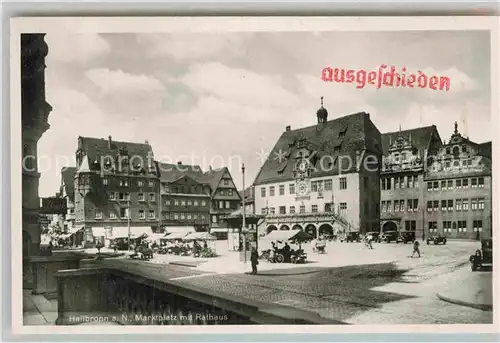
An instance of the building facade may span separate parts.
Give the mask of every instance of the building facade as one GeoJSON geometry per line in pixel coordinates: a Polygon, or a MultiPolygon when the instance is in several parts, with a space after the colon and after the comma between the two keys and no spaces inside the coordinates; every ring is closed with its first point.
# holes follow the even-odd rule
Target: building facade
{"type": "Polygon", "coordinates": [[[191,228],[195,231],[208,231],[210,220],[210,186],[204,179],[204,174],[199,166],[183,165],[181,161],[176,164],[159,163],[161,190],[161,203],[162,207],[161,212],[162,215],[160,224],[168,233],[169,229],[181,227],[191,228]]]}
{"type": "Polygon", "coordinates": [[[274,230],[302,229],[316,237],[320,235],[337,235],[352,231],[366,232],[378,230],[380,211],[380,164],[382,152],[381,135],[371,120],[369,114],[363,112],[349,115],[328,121],[328,111],[322,106],[317,112],[317,125],[295,130],[287,126],[254,180],[256,213],[266,215],[263,224],[259,226],[259,236],[274,230]]]}
{"type": "Polygon", "coordinates": [[[23,256],[38,255],[40,251],[41,229],[39,219],[40,214],[39,183],[40,175],[38,171],[37,160],[37,144],[44,132],[49,129],[48,118],[52,108],[46,101],[45,94],[45,58],[48,53],[48,47],[44,40],[45,34],[21,34],[21,108],[22,116],[21,120],[22,130],[22,218],[23,256]]]}
{"type": "Polygon", "coordinates": [[[443,234],[449,238],[474,239],[491,235],[492,219],[492,202],[491,142],[477,144],[462,136],[458,131],[458,126],[455,122],[455,129],[448,143],[442,142],[436,127],[432,126],[383,134],[384,156],[381,177],[381,231],[415,231],[418,238],[431,234],[443,234]]]}
{"type": "Polygon", "coordinates": [[[128,237],[130,228],[131,236],[146,234],[158,228],[160,199],[159,192],[160,180],[152,149],[147,141],[145,144],[113,141],[111,136],[106,139],[79,137],[76,154],[77,168],[74,185],[75,189],[75,225],[83,227],[85,234],[84,240],[86,245],[94,245],[98,239],[105,243],[111,239],[128,237]]]}
{"type": "Polygon", "coordinates": [[[228,224],[224,218],[236,210],[240,208],[242,200],[231,175],[227,167],[222,167],[224,168],[214,169],[210,168],[204,175],[206,181],[210,186],[211,191],[210,214],[210,233],[217,237],[219,239],[228,239],[228,224]]]}
{"type": "Polygon", "coordinates": [[[66,228],[70,228],[74,226],[75,222],[75,192],[74,181],[76,174],[76,167],[63,167],[61,170],[61,184],[60,189],[59,196],[65,199],[66,205],[66,211],[64,221],[64,225],[66,228]]]}
{"type": "Polygon", "coordinates": [[[382,166],[380,185],[381,193],[381,231],[415,231],[417,237],[423,237],[425,230],[425,189],[424,174],[427,167],[431,165],[436,155],[442,146],[441,140],[436,126],[430,126],[413,129],[382,134],[382,139],[384,154],[382,166]]]}
{"type": "Polygon", "coordinates": [[[442,146],[424,178],[426,210],[425,216],[426,230],[429,234],[442,234],[450,238],[473,239],[488,238],[492,236],[492,174],[491,143],[477,144],[464,137],[459,132],[456,122],[454,132],[447,143],[442,146]]]}

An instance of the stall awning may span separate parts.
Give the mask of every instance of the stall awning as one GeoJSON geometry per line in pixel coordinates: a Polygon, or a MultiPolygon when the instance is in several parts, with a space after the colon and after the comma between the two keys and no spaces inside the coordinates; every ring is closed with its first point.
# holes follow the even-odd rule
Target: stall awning
{"type": "Polygon", "coordinates": [[[183,240],[187,241],[191,240],[192,241],[199,240],[204,241],[209,240],[211,241],[216,239],[217,238],[211,235],[207,232],[194,232],[196,233],[192,233],[184,237],[183,240]]]}
{"type": "Polygon", "coordinates": [[[196,230],[191,226],[166,226],[165,229],[165,233],[169,234],[176,233],[184,233],[188,234],[189,233],[196,232],[196,230]]]}
{"type": "Polygon", "coordinates": [[[191,233],[185,232],[176,232],[169,234],[162,239],[166,240],[180,240],[187,236],[187,235],[191,233]]]}
{"type": "MultiPolygon", "coordinates": [[[[110,232],[109,239],[128,238],[129,233],[129,229],[128,226],[124,226],[126,227],[111,227],[110,232]]],[[[130,229],[130,237],[133,238],[137,238],[144,235],[148,236],[148,237],[153,235],[153,231],[152,231],[151,227],[135,227],[131,226],[130,229]]]]}
{"type": "Polygon", "coordinates": [[[82,226],[76,226],[69,228],[68,232],[69,234],[73,234],[83,229],[84,229],[85,226],[81,225],[82,226]]]}
{"type": "Polygon", "coordinates": [[[92,227],[92,233],[94,237],[104,237],[106,236],[105,232],[105,228],[103,227],[92,227]]]}
{"type": "Polygon", "coordinates": [[[312,236],[308,234],[301,230],[275,230],[273,231],[272,231],[267,235],[262,238],[263,240],[276,241],[281,241],[296,240],[294,239],[301,240],[308,240],[313,238],[312,236]]]}
{"type": "Polygon", "coordinates": [[[146,238],[150,241],[158,241],[165,237],[165,233],[154,233],[146,238]]]}
{"type": "Polygon", "coordinates": [[[72,236],[74,234],[70,233],[66,233],[68,234],[63,234],[59,236],[58,235],[58,239],[66,239],[72,236]]]}
{"type": "Polygon", "coordinates": [[[230,230],[227,228],[211,228],[210,230],[211,234],[213,232],[227,232],[230,230]]]}

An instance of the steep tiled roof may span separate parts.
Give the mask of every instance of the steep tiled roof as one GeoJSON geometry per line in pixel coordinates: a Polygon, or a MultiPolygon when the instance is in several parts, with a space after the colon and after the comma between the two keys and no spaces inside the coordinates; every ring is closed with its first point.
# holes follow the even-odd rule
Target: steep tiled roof
{"type": "Polygon", "coordinates": [[[382,146],[384,154],[387,155],[389,150],[390,144],[396,141],[399,135],[401,135],[407,139],[411,140],[411,144],[421,152],[428,148],[429,143],[433,134],[439,137],[437,129],[435,125],[430,126],[422,127],[412,129],[386,133],[382,133],[382,146]]]}
{"type": "Polygon", "coordinates": [[[147,143],[141,143],[114,141],[115,140],[84,137],[78,137],[81,142],[81,147],[85,152],[91,169],[95,171],[99,167],[95,164],[96,160],[99,164],[103,158],[116,158],[119,154],[121,149],[126,149],[131,163],[134,164],[140,163],[143,168],[147,169],[148,158],[152,160],[153,154],[151,145],[147,143]]]}
{"type": "Polygon", "coordinates": [[[299,142],[305,140],[308,148],[312,153],[316,152],[317,161],[316,170],[312,172],[312,177],[338,174],[340,170],[344,173],[355,171],[356,167],[357,154],[365,150],[376,153],[381,153],[381,146],[380,133],[371,120],[368,113],[360,112],[331,120],[325,123],[283,132],[256,177],[254,185],[291,180],[294,176],[294,171],[297,162],[296,155],[299,150],[299,142]],[[319,163],[334,162],[332,166],[320,168],[319,163]],[[346,158],[338,159],[339,156],[350,157],[350,161],[346,158]],[[343,165],[339,166],[340,161],[343,165]]]}
{"type": "Polygon", "coordinates": [[[492,157],[492,143],[491,141],[489,142],[479,143],[479,155],[486,157],[488,157],[490,160],[492,157]]]}
{"type": "Polygon", "coordinates": [[[165,182],[170,183],[186,175],[201,183],[206,183],[203,178],[204,174],[199,165],[195,165],[173,164],[157,162],[161,182],[165,182]]]}
{"type": "Polygon", "coordinates": [[[76,167],[63,167],[61,170],[61,176],[62,182],[60,192],[61,190],[62,193],[63,187],[65,192],[70,199],[74,199],[74,180],[76,173],[76,167]]]}
{"type": "Polygon", "coordinates": [[[254,200],[255,187],[249,186],[251,187],[247,187],[244,191],[242,190],[239,191],[240,198],[244,199],[243,198],[243,195],[245,195],[245,201],[249,203],[249,202],[253,202],[254,200]]]}
{"type": "Polygon", "coordinates": [[[222,168],[215,169],[211,169],[208,171],[204,173],[204,178],[205,182],[209,184],[211,188],[212,194],[215,192],[225,172],[228,171],[226,167],[222,167],[222,168]]]}

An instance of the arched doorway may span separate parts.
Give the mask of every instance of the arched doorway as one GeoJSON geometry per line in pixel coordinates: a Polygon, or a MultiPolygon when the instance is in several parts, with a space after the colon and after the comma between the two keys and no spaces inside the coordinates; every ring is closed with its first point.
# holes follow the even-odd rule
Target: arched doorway
{"type": "Polygon", "coordinates": [[[267,227],[266,232],[268,234],[273,231],[278,229],[275,225],[271,225],[267,227]]]}
{"type": "Polygon", "coordinates": [[[333,237],[333,228],[330,224],[326,224],[326,223],[320,226],[318,230],[320,236],[325,235],[323,236],[333,237]]]}
{"type": "Polygon", "coordinates": [[[287,225],[282,225],[280,228],[280,230],[290,230],[290,227],[287,225]]]}
{"type": "Polygon", "coordinates": [[[302,226],[301,226],[297,224],[295,224],[292,228],[292,230],[303,230],[302,226]]]}
{"type": "Polygon", "coordinates": [[[382,229],[384,232],[391,231],[397,231],[398,229],[398,227],[396,223],[392,221],[388,221],[383,225],[382,229]]]}
{"type": "Polygon", "coordinates": [[[317,237],[317,231],[316,227],[312,224],[308,224],[305,228],[305,230],[304,231],[310,235],[315,238],[317,237]]]}
{"type": "Polygon", "coordinates": [[[27,231],[23,230],[22,233],[22,237],[23,241],[22,246],[23,256],[30,256],[32,240],[30,235],[27,231]]]}

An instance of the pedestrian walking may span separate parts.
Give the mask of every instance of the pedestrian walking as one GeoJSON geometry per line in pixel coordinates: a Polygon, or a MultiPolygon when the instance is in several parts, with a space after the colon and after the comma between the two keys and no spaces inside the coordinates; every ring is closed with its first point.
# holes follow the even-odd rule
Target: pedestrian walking
{"type": "Polygon", "coordinates": [[[368,245],[369,249],[373,249],[372,242],[373,244],[373,237],[374,236],[370,235],[368,237],[368,245]]]}
{"type": "Polygon", "coordinates": [[[253,247],[251,253],[250,259],[252,268],[252,274],[257,274],[257,266],[259,262],[258,261],[258,255],[257,251],[255,247],[253,247]]]}
{"type": "Polygon", "coordinates": [[[413,248],[413,252],[411,256],[413,258],[415,254],[416,253],[417,253],[419,258],[421,257],[420,255],[419,244],[420,244],[416,239],[414,242],[413,248]]]}

